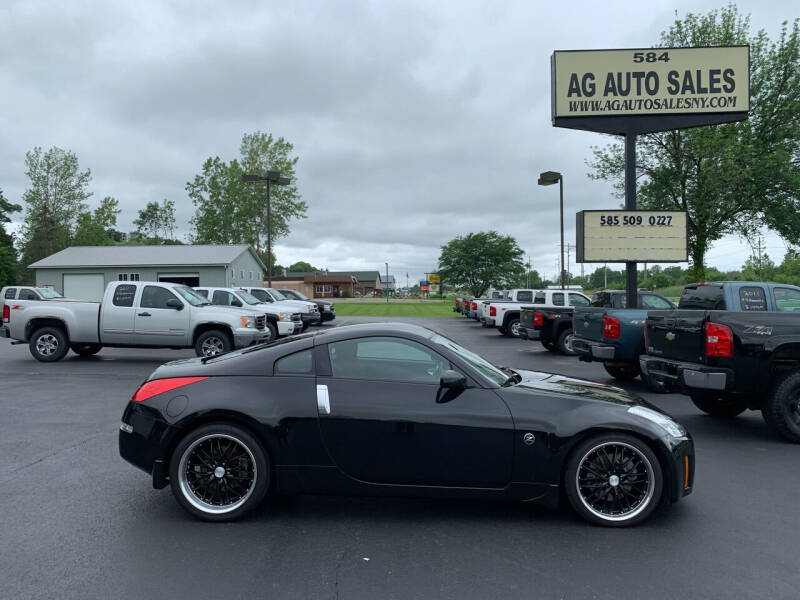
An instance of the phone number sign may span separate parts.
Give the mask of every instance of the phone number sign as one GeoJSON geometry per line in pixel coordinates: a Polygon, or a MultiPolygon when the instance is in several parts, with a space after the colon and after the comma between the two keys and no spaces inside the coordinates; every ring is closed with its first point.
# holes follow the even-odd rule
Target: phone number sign
{"type": "Polygon", "coordinates": [[[588,210],[576,214],[577,262],[687,262],[688,256],[687,217],[684,211],[662,211],[588,210]]]}

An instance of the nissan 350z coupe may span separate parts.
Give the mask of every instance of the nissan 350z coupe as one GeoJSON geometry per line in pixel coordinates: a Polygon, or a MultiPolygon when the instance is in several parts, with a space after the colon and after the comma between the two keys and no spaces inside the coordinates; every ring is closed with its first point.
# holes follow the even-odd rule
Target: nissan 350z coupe
{"type": "Polygon", "coordinates": [[[178,502],[193,515],[209,521],[234,520],[258,506],[267,494],[333,494],[484,498],[537,502],[554,508],[563,498],[584,519],[600,525],[623,526],[643,521],[658,505],[674,503],[692,491],[694,472],[693,442],[684,428],[667,415],[624,390],[564,376],[498,367],[432,330],[405,324],[373,324],[342,327],[206,358],[172,362],[158,368],[136,392],[124,411],[118,439],[121,456],[151,475],[154,488],[170,486],[178,502]]]}

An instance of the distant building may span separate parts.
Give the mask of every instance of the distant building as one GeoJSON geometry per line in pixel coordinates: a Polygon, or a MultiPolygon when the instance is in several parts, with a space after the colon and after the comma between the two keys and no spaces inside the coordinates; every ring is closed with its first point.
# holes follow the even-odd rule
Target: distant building
{"type": "Polygon", "coordinates": [[[296,290],[311,298],[337,298],[345,296],[353,297],[355,293],[356,278],[348,274],[338,274],[321,272],[288,272],[281,276],[272,278],[272,286],[277,289],[286,288],[296,290]]]}
{"type": "Polygon", "coordinates": [[[251,247],[247,245],[144,245],[140,246],[79,246],[69,247],[28,266],[35,272],[36,285],[51,287],[68,298],[94,301],[101,300],[106,286],[110,281],[161,281],[181,283],[193,287],[201,285],[226,287],[243,286],[262,286],[266,268],[251,247]]]}

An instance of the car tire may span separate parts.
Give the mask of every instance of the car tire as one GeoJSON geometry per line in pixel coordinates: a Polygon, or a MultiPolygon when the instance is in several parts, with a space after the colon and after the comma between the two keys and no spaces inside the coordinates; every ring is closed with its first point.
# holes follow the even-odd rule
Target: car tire
{"type": "Polygon", "coordinates": [[[558,345],[555,343],[549,340],[541,340],[541,344],[543,345],[546,350],[553,352],[558,352],[558,345]]]}
{"type": "Polygon", "coordinates": [[[505,335],[506,335],[507,331],[505,327],[497,327],[498,330],[500,334],[505,335]]]}
{"type": "Polygon", "coordinates": [[[515,338],[519,338],[519,332],[520,320],[517,318],[513,318],[508,320],[505,326],[505,334],[509,337],[515,338]]]}
{"type": "Polygon", "coordinates": [[[634,380],[640,373],[640,368],[638,364],[622,365],[611,365],[603,362],[604,367],[608,374],[617,379],[622,380],[634,380]]]}
{"type": "Polygon", "coordinates": [[[233,345],[229,335],[225,332],[220,330],[209,330],[202,333],[197,339],[195,346],[196,356],[208,358],[228,352],[233,349],[233,345]]]}
{"type": "Polygon", "coordinates": [[[230,521],[238,519],[261,504],[269,489],[271,477],[271,465],[267,454],[262,445],[252,434],[240,427],[224,423],[212,423],[193,430],[180,441],[172,455],[170,463],[170,485],[177,502],[194,517],[208,521],[230,521]],[[198,456],[201,449],[205,457],[198,456]]]}
{"type": "Polygon", "coordinates": [[[693,392],[690,396],[693,404],[699,409],[707,414],[717,417],[728,418],[734,417],[747,410],[747,399],[740,397],[733,397],[718,393],[693,392]]]}
{"type": "Polygon", "coordinates": [[[634,525],[646,519],[660,503],[664,481],[661,466],[653,450],[645,443],[636,437],[622,433],[609,432],[592,437],[579,444],[570,454],[567,460],[563,485],[568,501],[578,515],[593,524],[611,527],[621,527],[634,525]]]}
{"type": "Polygon", "coordinates": [[[30,338],[29,345],[30,352],[35,359],[41,362],[55,362],[60,360],[66,355],[70,348],[68,342],[65,332],[60,327],[44,327],[35,331],[30,338]]]}
{"type": "Polygon", "coordinates": [[[650,375],[646,375],[643,373],[641,373],[641,377],[647,388],[650,392],[655,393],[666,393],[670,391],[667,385],[663,380],[659,380],[650,375]]]}
{"type": "Polygon", "coordinates": [[[800,443],[800,371],[794,371],[784,375],[775,383],[771,392],[762,406],[762,415],[768,427],[784,439],[796,443],[800,443]]]}
{"type": "Polygon", "coordinates": [[[302,330],[300,331],[304,332],[308,329],[309,325],[310,324],[306,321],[303,322],[302,330]]]}
{"type": "Polygon", "coordinates": [[[86,344],[71,344],[70,349],[77,354],[82,357],[86,357],[94,355],[98,353],[102,349],[102,345],[98,344],[93,344],[90,343],[86,344]]]}
{"type": "Polygon", "coordinates": [[[265,339],[263,343],[270,343],[275,341],[278,337],[278,331],[277,326],[273,323],[267,320],[265,331],[269,333],[269,337],[265,339]]]}
{"type": "Polygon", "coordinates": [[[572,328],[566,328],[559,336],[556,345],[559,353],[566,356],[573,356],[576,354],[572,347],[572,339],[574,334],[572,328]]]}

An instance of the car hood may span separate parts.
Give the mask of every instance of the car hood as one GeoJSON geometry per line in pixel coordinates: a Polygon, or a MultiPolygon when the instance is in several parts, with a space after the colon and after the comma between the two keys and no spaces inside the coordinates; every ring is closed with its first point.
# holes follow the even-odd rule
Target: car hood
{"type": "Polygon", "coordinates": [[[223,306],[210,305],[206,306],[201,306],[196,308],[203,311],[200,314],[207,318],[210,315],[219,315],[221,318],[235,316],[256,316],[259,314],[256,310],[236,307],[229,307],[223,306]]]}

